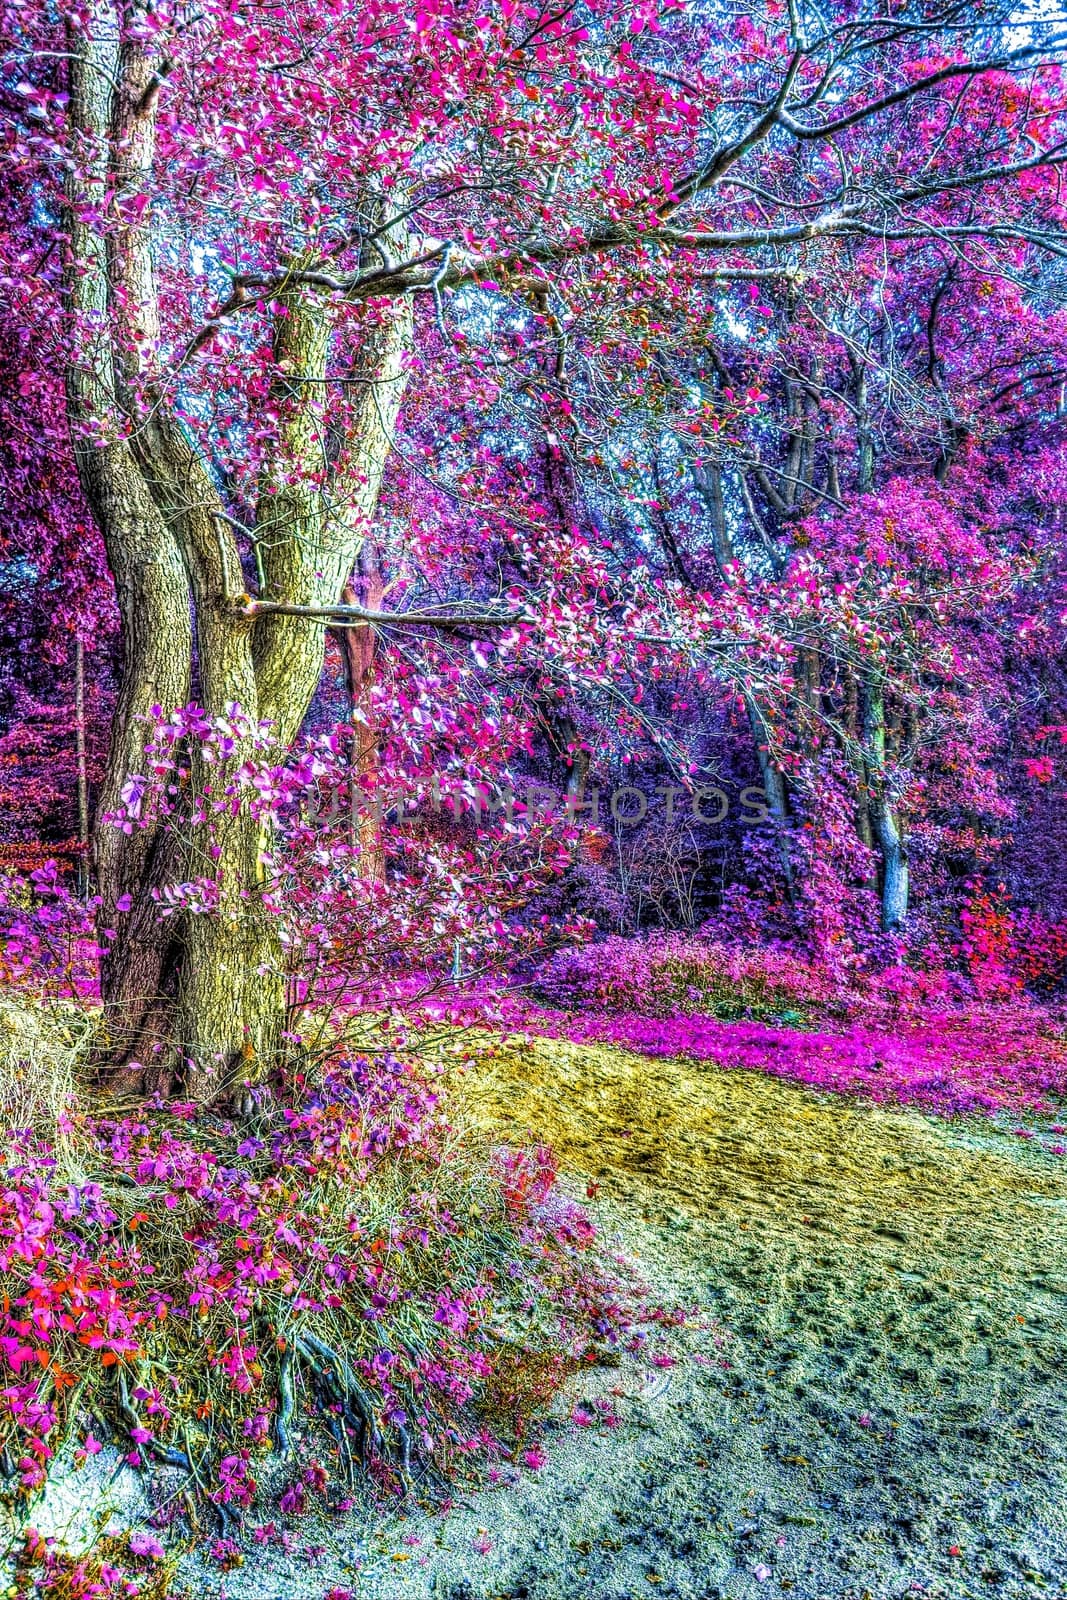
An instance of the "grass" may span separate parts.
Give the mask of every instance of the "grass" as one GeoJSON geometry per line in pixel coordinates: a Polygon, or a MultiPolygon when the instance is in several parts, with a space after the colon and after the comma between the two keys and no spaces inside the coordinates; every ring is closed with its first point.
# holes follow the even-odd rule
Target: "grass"
{"type": "Polygon", "coordinates": [[[93,1015],[80,1005],[60,1000],[41,1003],[27,1000],[13,991],[0,992],[0,1119],[5,1130],[31,1129],[69,1160],[75,1159],[70,1140],[69,1114],[74,1106],[76,1074],[92,1043],[93,1015]]]}

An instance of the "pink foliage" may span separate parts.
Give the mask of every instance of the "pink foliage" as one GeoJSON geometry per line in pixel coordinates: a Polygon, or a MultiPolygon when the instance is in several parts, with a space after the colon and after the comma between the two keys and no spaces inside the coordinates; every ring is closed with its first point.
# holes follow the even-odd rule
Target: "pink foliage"
{"type": "MultiPolygon", "coordinates": [[[[678,935],[639,940],[614,939],[556,956],[537,976],[537,993],[549,1009],[517,1006],[509,1015],[511,1023],[574,1039],[599,1039],[655,1056],[688,1055],[732,1068],[764,1071],[823,1090],[856,1094],[882,1102],[914,1103],[947,1114],[1018,1106],[1047,1111],[1067,1095],[1067,1049],[1056,1017],[1022,998],[1018,963],[1005,966],[1006,930],[973,916],[969,975],[947,971],[935,957],[928,968],[897,964],[839,978],[785,946],[745,949],[678,935]]],[[[1035,969],[1061,971],[1062,940],[1041,929],[1042,941],[1028,946],[1035,969]]]]}
{"type": "Polygon", "coordinates": [[[664,1017],[711,1012],[721,1015],[782,1010],[817,1001],[830,1002],[834,991],[828,979],[788,950],[771,947],[750,950],[678,933],[639,939],[610,938],[598,944],[561,952],[537,972],[537,992],[547,1002],[566,1009],[612,1012],[633,1010],[664,1017]]]}
{"type": "Polygon", "coordinates": [[[914,1104],[944,1114],[991,1111],[1015,1107],[1047,1112],[1067,1096],[1067,1048],[1040,1016],[975,1008],[964,1014],[931,1012],[891,1029],[870,1024],[814,1031],[693,1017],[658,1019],[639,1016],[544,1019],[545,1031],[560,1031],[565,1037],[614,1043],[653,1056],[688,1055],[726,1068],[761,1071],[821,1090],[859,1095],[875,1101],[914,1104]]]}

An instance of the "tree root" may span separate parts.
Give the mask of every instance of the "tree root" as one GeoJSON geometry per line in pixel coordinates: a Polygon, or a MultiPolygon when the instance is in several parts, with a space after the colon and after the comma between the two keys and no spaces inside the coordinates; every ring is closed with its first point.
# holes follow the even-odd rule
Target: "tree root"
{"type": "MultiPolygon", "coordinates": [[[[195,1509],[196,1495],[208,1503],[218,1519],[221,1536],[228,1537],[237,1520],[229,1509],[211,1496],[195,1460],[192,1444],[187,1429],[184,1434],[186,1447],[185,1452],[151,1438],[147,1443],[147,1448],[156,1461],[163,1465],[177,1468],[186,1474],[186,1480],[180,1492],[191,1514],[192,1522],[196,1525],[195,1509]]],[[[131,1402],[125,1374],[120,1370],[118,1374],[118,1412],[131,1434],[131,1443],[133,1430],[143,1430],[142,1422],[131,1402]]]]}
{"type": "MultiPolygon", "coordinates": [[[[199,1477],[191,1459],[191,1455],[164,1444],[152,1438],[147,1443],[147,1448],[157,1461],[163,1464],[179,1468],[187,1473],[199,1485],[199,1477]]],[[[120,1371],[118,1376],[119,1398],[118,1410],[131,1432],[131,1442],[137,1442],[132,1439],[132,1430],[143,1430],[143,1425],[130,1400],[125,1374],[120,1371]]]]}
{"type": "Polygon", "coordinates": [[[295,1349],[308,1360],[316,1374],[323,1378],[336,1401],[341,1404],[345,1419],[354,1434],[361,1464],[367,1471],[375,1454],[380,1451],[382,1442],[371,1402],[345,1359],[323,1340],[306,1330],[301,1330],[294,1340],[295,1349]]]}
{"type": "MultiPolygon", "coordinates": [[[[275,1447],[283,1461],[291,1460],[295,1452],[293,1426],[297,1408],[296,1389],[299,1363],[306,1367],[314,1392],[339,1453],[349,1483],[355,1483],[360,1468],[367,1473],[376,1459],[394,1469],[408,1497],[416,1492],[416,1478],[427,1487],[435,1477],[432,1461],[416,1460],[411,1429],[403,1424],[393,1424],[397,1446],[388,1450],[370,1398],[344,1355],[316,1334],[303,1327],[294,1333],[281,1356],[278,1374],[278,1404],[274,1422],[275,1447]]],[[[198,1507],[206,1504],[217,1517],[223,1537],[229,1534],[238,1518],[212,1494],[188,1431],[184,1432],[184,1449],[155,1440],[134,1441],[134,1435],[147,1431],[130,1396],[126,1373],[120,1368],[116,1374],[117,1403],[114,1409],[122,1430],[160,1465],[179,1469],[186,1477],[178,1492],[193,1525],[198,1525],[198,1507]]]]}
{"type": "Polygon", "coordinates": [[[282,1355],[279,1374],[279,1388],[280,1402],[275,1420],[275,1432],[277,1448],[283,1459],[287,1459],[292,1451],[292,1443],[289,1432],[295,1408],[295,1401],[293,1383],[293,1350],[289,1346],[282,1355]]]}

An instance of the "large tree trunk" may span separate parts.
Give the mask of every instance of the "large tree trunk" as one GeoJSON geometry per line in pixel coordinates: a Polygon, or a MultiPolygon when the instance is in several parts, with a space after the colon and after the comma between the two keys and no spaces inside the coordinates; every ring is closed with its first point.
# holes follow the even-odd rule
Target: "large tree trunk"
{"type": "Polygon", "coordinates": [[[223,1092],[233,1094],[242,1084],[260,1079],[278,1060],[283,1047],[286,995],[284,961],[277,916],[264,906],[262,853],[267,843],[261,823],[244,811],[229,823],[220,861],[223,899],[218,911],[188,917],[171,1032],[185,1062],[183,1076],[187,1090],[196,1099],[210,1099],[223,1092]]]}
{"type": "Polygon", "coordinates": [[[188,699],[191,641],[189,586],[178,545],[156,509],[122,432],[108,322],[110,297],[105,239],[96,220],[105,207],[108,187],[112,89],[119,67],[119,25],[110,0],[95,0],[83,31],[70,28],[72,160],[67,182],[68,228],[67,288],[72,315],[72,355],[66,375],[67,404],[74,452],[82,487],[102,534],[116,590],[122,626],[122,663],[108,755],[98,802],[93,857],[100,897],[101,979],[110,1054],[150,1065],[166,1026],[162,998],[170,985],[175,930],[160,923],[150,890],[162,842],[153,826],[125,832],[106,820],[122,806],[123,789],[132,774],[143,772],[145,745],[154,705],[170,709],[188,699]]]}
{"type": "MultiPolygon", "coordinates": [[[[277,432],[261,485],[256,538],[266,611],[253,618],[242,605],[245,584],[240,551],[218,489],[157,376],[162,348],[151,236],[156,101],[166,70],[156,39],[138,30],[123,38],[114,0],[92,0],[85,23],[70,23],[72,170],[67,194],[72,351],[66,391],[81,480],[105,538],[123,623],[124,667],[94,846],[106,929],[116,929],[102,967],[104,1001],[115,1061],[148,1087],[169,1087],[179,1072],[193,1095],[215,1095],[267,1070],[284,1042],[285,988],[277,921],[264,904],[269,836],[243,805],[232,818],[184,816],[177,826],[136,828],[128,835],[107,825],[131,775],[141,773],[152,706],[168,712],[189,699],[191,646],[195,629],[198,699],[210,716],[225,716],[235,703],[254,721],[268,721],[282,752],[294,742],[322,672],[324,623],[271,610],[269,606],[336,607],[374,515],[407,374],[412,312],[406,301],[367,323],[340,457],[327,457],[323,417],[333,315],[326,301],[302,289],[285,296],[275,327],[277,432]],[[198,877],[215,879],[218,909],[161,919],[152,890],[198,877]]],[[[222,788],[249,752],[239,743],[227,764],[206,768],[195,746],[188,751],[190,795],[222,788]]],[[[377,238],[380,252],[401,241],[387,228],[377,238]]]]}
{"type": "Polygon", "coordinates": [[[103,781],[96,808],[93,855],[101,904],[99,915],[102,948],[101,987],[114,1060],[133,1060],[152,1070],[166,1042],[168,993],[172,992],[177,959],[177,926],[160,920],[152,889],[170,880],[175,864],[175,842],[154,823],[125,832],[107,819],[123,808],[123,791],[130,777],[144,773],[146,743],[155,706],[169,711],[187,702],[190,690],[191,634],[189,587],[179,550],[154,506],[132,460],[123,460],[117,473],[106,461],[94,460],[92,476],[109,479],[106,491],[90,497],[102,530],[118,596],[123,641],[121,673],[103,781]]]}
{"type": "Polygon", "coordinates": [[[75,638],[74,653],[74,688],[77,812],[77,835],[80,851],[77,877],[79,890],[84,895],[88,890],[88,851],[90,840],[89,787],[86,736],[85,685],[85,650],[84,641],[80,634],[75,638]]]}

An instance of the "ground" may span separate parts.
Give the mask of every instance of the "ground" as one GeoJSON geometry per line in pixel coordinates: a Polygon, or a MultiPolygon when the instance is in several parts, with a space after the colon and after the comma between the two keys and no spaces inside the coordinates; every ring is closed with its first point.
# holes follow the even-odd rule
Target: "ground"
{"type": "Polygon", "coordinates": [[[507,1487],[468,1493],[447,1517],[421,1511],[368,1524],[363,1515],[298,1525],[290,1552],[249,1543],[243,1567],[230,1572],[188,1561],[181,1579],[188,1592],[241,1600],[320,1600],[335,1586],[375,1600],[519,1600],[638,1600],[654,1595],[696,1600],[789,1594],[793,1600],[1067,1596],[1067,1161],[1005,1120],[948,1120],[863,1105],[760,1075],[679,1059],[653,1061],[606,1047],[534,1039],[493,1046],[483,1038],[456,1090],[491,1135],[551,1141],[574,1193],[599,1186],[590,1208],[664,1298],[694,1311],[673,1343],[676,1366],[620,1365],[583,1378],[545,1430],[546,1465],[507,1487]],[[606,1402],[587,1426],[568,1415],[583,1394],[606,1402]]]}

